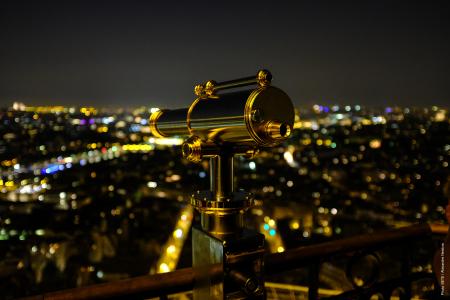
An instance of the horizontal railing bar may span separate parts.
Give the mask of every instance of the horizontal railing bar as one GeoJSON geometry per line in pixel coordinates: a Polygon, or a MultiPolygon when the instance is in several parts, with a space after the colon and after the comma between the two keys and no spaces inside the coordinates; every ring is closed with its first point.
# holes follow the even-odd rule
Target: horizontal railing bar
{"type": "Polygon", "coordinates": [[[186,268],[172,272],[135,277],[123,280],[116,281],[75,288],[47,293],[41,295],[23,298],[29,300],[47,299],[56,300],[71,300],[94,299],[105,299],[118,298],[128,296],[145,295],[145,297],[154,297],[162,295],[175,293],[192,289],[194,285],[194,274],[192,268],[186,268]]]}
{"type": "Polygon", "coordinates": [[[431,235],[431,231],[428,224],[419,224],[397,229],[393,229],[371,234],[365,234],[313,245],[298,248],[286,251],[282,253],[276,253],[268,255],[265,262],[265,273],[270,274],[295,269],[300,267],[300,265],[314,260],[333,255],[363,249],[377,247],[398,241],[426,235],[431,235]]]}
{"type": "Polygon", "coordinates": [[[430,226],[431,230],[433,234],[444,235],[448,233],[449,231],[449,225],[447,224],[437,224],[431,223],[430,226]]]}
{"type": "MultiPolygon", "coordinates": [[[[305,267],[307,263],[324,257],[362,249],[378,247],[416,237],[431,235],[431,230],[429,224],[419,224],[380,232],[371,234],[366,234],[298,248],[286,251],[282,253],[268,254],[265,258],[265,271],[268,275],[295,269],[305,267]]],[[[147,297],[153,297],[186,291],[194,289],[194,272],[192,268],[185,268],[173,272],[151,275],[142,276],[111,282],[52,292],[30,297],[22,299],[33,300],[75,300],[98,299],[107,299],[128,296],[144,295],[147,297]]],[[[211,275],[220,273],[222,269],[220,265],[216,265],[211,268],[211,275]]]]}

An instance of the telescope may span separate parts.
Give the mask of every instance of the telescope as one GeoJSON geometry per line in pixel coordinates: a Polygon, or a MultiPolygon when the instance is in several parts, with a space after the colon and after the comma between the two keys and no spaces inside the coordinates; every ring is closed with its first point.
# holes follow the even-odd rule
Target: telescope
{"type": "Polygon", "coordinates": [[[232,299],[265,298],[263,275],[264,235],[244,228],[243,223],[243,216],[246,210],[255,204],[253,195],[242,190],[236,191],[234,187],[233,158],[238,155],[249,157],[255,156],[261,148],[276,146],[286,140],[292,132],[294,120],[294,107],[288,95],[280,89],[271,85],[272,75],[268,70],[259,70],[256,75],[230,81],[218,82],[210,80],[194,87],[195,99],[189,107],[180,109],[155,111],[150,117],[150,130],[155,137],[165,137],[180,136],[185,138],[182,148],[183,157],[197,163],[209,158],[210,174],[210,189],[206,191],[195,191],[191,197],[190,202],[200,213],[201,226],[193,228],[192,238],[193,254],[193,264],[196,280],[196,287],[194,291],[194,299],[232,299]],[[205,270],[213,264],[222,264],[223,276],[218,279],[211,279],[205,270]]]}
{"type": "Polygon", "coordinates": [[[259,146],[273,146],[285,140],[290,134],[294,120],[294,111],[292,103],[286,93],[270,84],[272,75],[267,70],[260,70],[256,76],[218,83],[211,80],[202,85],[195,86],[196,98],[190,107],[173,110],[161,110],[154,113],[149,120],[154,135],[159,137],[180,136],[197,136],[205,142],[210,142],[218,144],[231,143],[238,145],[259,146]],[[222,91],[255,84],[256,88],[249,89],[228,93],[218,93],[222,91]]]}

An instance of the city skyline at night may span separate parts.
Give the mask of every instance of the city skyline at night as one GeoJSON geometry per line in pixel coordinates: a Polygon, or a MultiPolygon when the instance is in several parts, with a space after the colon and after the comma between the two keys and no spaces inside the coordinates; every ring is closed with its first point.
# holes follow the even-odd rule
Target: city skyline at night
{"type": "MultiPolygon", "coordinates": [[[[149,116],[156,109],[145,106],[131,111],[103,111],[90,107],[36,107],[17,105],[6,110],[0,108],[0,169],[0,243],[3,247],[2,270],[8,277],[0,288],[6,298],[90,284],[101,283],[148,274],[164,273],[191,266],[191,225],[199,222],[197,213],[187,202],[188,196],[194,189],[208,189],[208,163],[194,164],[182,159],[180,147],[184,138],[157,138],[150,133],[149,116]]],[[[246,216],[248,226],[265,235],[268,253],[282,253],[295,248],[423,222],[443,223],[447,201],[443,188],[447,183],[449,156],[448,125],[448,111],[437,106],[421,109],[392,107],[376,110],[360,106],[314,106],[302,110],[301,118],[296,116],[291,138],[273,149],[263,149],[258,156],[251,158],[235,157],[235,185],[254,194],[263,204],[251,209],[246,216]]],[[[352,285],[330,265],[323,270],[326,284],[320,283],[334,293],[352,285]]],[[[426,259],[417,262],[417,267],[431,273],[431,251],[428,245],[426,259]]],[[[305,274],[297,273],[299,284],[306,285],[305,274]]],[[[423,290],[416,292],[422,296],[429,286],[424,284],[423,290]]]]}

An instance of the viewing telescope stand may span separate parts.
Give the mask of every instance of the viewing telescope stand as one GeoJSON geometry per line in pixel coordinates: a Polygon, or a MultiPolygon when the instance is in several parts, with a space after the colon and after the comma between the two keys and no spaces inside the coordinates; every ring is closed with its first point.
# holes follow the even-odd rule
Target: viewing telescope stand
{"type": "MultiPolygon", "coordinates": [[[[243,216],[246,210],[254,204],[254,199],[252,195],[243,191],[234,191],[233,156],[242,153],[231,147],[222,147],[225,149],[217,149],[215,154],[209,152],[210,176],[210,191],[198,191],[191,196],[191,204],[200,212],[201,226],[194,226],[192,236],[193,261],[196,283],[194,291],[194,299],[265,299],[263,273],[264,235],[244,228],[243,216]],[[221,264],[222,276],[216,277],[210,276],[209,266],[221,264]]],[[[183,147],[185,157],[190,155],[191,144],[188,140],[183,147]]],[[[248,149],[249,154],[254,149],[248,149]]]]}
{"type": "Polygon", "coordinates": [[[175,110],[163,110],[153,113],[150,118],[151,133],[158,137],[183,136],[187,137],[182,146],[183,157],[193,162],[200,162],[204,159],[209,159],[210,172],[210,189],[206,191],[198,191],[191,196],[190,203],[200,212],[201,226],[194,226],[192,232],[193,265],[195,278],[194,299],[198,300],[211,299],[265,299],[263,272],[264,266],[264,235],[248,229],[244,228],[244,214],[255,202],[252,194],[234,188],[234,179],[233,164],[234,156],[242,156],[253,157],[261,147],[268,147],[278,145],[289,137],[294,121],[294,110],[291,100],[283,91],[270,85],[272,76],[269,71],[261,70],[255,76],[219,83],[210,80],[204,84],[195,86],[194,90],[197,97],[189,107],[175,110]],[[227,93],[217,93],[220,91],[238,88],[242,89],[227,93]],[[250,85],[257,86],[249,89],[250,85]]]}

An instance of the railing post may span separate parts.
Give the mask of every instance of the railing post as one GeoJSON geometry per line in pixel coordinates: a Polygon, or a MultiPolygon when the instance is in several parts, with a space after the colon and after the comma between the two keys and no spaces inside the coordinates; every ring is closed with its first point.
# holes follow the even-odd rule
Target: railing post
{"type": "Polygon", "coordinates": [[[404,289],[405,291],[404,298],[401,300],[406,299],[411,299],[411,281],[407,279],[410,275],[411,269],[411,258],[410,253],[409,253],[412,248],[410,243],[404,243],[406,244],[402,247],[404,251],[402,251],[401,266],[401,275],[403,279],[404,277],[404,289]]]}
{"type": "Polygon", "coordinates": [[[320,265],[320,260],[314,260],[309,267],[308,272],[308,287],[309,285],[308,294],[308,299],[311,300],[317,300],[318,298],[319,279],[320,265]]]}

